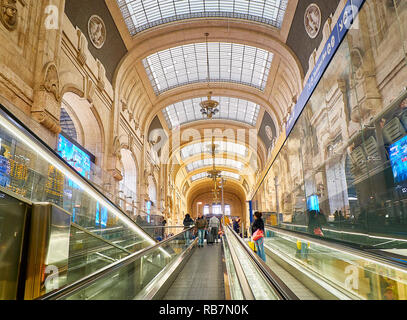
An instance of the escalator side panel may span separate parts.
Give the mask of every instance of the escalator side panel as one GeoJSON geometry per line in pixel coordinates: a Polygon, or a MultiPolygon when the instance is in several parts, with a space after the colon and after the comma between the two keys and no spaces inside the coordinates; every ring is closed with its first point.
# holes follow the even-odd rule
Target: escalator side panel
{"type": "Polygon", "coordinates": [[[31,209],[30,205],[6,194],[0,191],[0,300],[13,300],[18,298],[20,293],[21,285],[20,279],[24,277],[25,264],[23,263],[27,244],[26,237],[27,237],[26,228],[29,222],[29,218],[31,209]]]}
{"type": "Polygon", "coordinates": [[[70,222],[71,218],[70,214],[53,204],[45,203],[43,204],[37,204],[33,205],[31,221],[30,234],[27,262],[27,270],[25,294],[24,298],[30,300],[40,296],[48,292],[62,287],[66,282],[68,268],[70,229],[70,222]]]}

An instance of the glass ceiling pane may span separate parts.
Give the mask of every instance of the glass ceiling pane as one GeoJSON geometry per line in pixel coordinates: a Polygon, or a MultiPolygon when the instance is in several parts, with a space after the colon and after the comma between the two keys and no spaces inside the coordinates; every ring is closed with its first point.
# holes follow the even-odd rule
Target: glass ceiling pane
{"type": "MultiPolygon", "coordinates": [[[[241,170],[244,166],[242,162],[237,161],[230,159],[219,158],[215,158],[215,167],[217,166],[221,166],[230,167],[239,170],[241,170]]],[[[204,167],[208,167],[213,166],[213,159],[211,158],[209,159],[205,159],[196,161],[191,163],[186,166],[187,172],[190,172],[204,167]]]]}
{"type": "MultiPolygon", "coordinates": [[[[238,155],[245,158],[248,154],[248,149],[243,145],[225,141],[215,141],[215,145],[218,145],[218,148],[216,149],[216,153],[226,153],[232,155],[238,155]]],[[[211,148],[212,142],[206,142],[204,143],[198,143],[187,146],[181,149],[181,156],[183,160],[201,153],[206,153],[211,154],[211,148]]]]}
{"type": "MultiPolygon", "coordinates": [[[[227,177],[232,178],[238,180],[240,180],[240,175],[230,172],[226,171],[222,171],[220,175],[223,177],[227,177]]],[[[193,182],[202,179],[207,178],[208,174],[207,172],[203,172],[192,176],[191,178],[191,182],[193,182]]]]}
{"type": "MultiPolygon", "coordinates": [[[[260,106],[252,102],[246,100],[227,97],[212,97],[212,99],[219,102],[219,113],[213,116],[213,119],[232,120],[242,122],[254,126],[256,125],[260,109],[260,106]]],[[[200,103],[208,98],[206,96],[201,98],[195,98],[179,102],[164,108],[163,113],[168,125],[169,129],[172,129],[183,124],[206,119],[200,112],[200,103]]]]}
{"type": "Polygon", "coordinates": [[[158,95],[166,91],[181,86],[201,82],[229,82],[247,85],[258,89],[264,91],[267,81],[273,57],[273,53],[258,48],[240,44],[228,43],[210,42],[207,49],[206,43],[197,43],[185,45],[168,49],[152,54],[142,61],[155,93],[158,95]],[[209,54],[209,80],[207,69],[207,51],[209,54]]]}
{"type": "Polygon", "coordinates": [[[117,2],[129,31],[132,36],[144,30],[163,24],[175,21],[194,18],[219,17],[242,19],[254,21],[273,26],[280,29],[281,28],[287,6],[288,0],[117,0],[117,2]]]}

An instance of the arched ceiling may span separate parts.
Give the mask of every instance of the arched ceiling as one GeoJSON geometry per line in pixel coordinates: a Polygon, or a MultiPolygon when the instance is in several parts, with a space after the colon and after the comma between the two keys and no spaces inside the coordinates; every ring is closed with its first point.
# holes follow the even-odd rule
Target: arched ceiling
{"type": "MultiPolygon", "coordinates": [[[[252,126],[256,126],[261,106],[247,100],[229,97],[222,97],[212,96],[211,99],[219,102],[219,112],[213,116],[213,119],[227,120],[231,120],[246,123],[252,126]]],[[[203,101],[208,99],[208,97],[199,97],[185,100],[169,105],[162,111],[167,122],[169,129],[171,129],[181,125],[195,121],[203,120],[204,118],[200,111],[201,109],[200,103],[203,101]]]]}
{"type": "Polygon", "coordinates": [[[257,136],[261,120],[265,112],[269,113],[276,128],[281,128],[288,108],[292,106],[294,96],[302,91],[303,71],[297,57],[285,43],[289,32],[298,0],[270,0],[266,1],[246,0],[106,0],[110,10],[129,52],[121,61],[114,78],[114,87],[119,88],[119,101],[125,101],[133,119],[140,125],[141,132],[147,139],[150,125],[157,116],[167,133],[166,151],[160,153],[168,160],[170,176],[180,189],[187,183],[190,187],[188,195],[211,187],[211,180],[205,178],[205,172],[212,168],[212,155],[200,152],[205,145],[192,146],[200,142],[211,142],[202,134],[205,129],[236,130],[245,129],[244,138],[233,140],[239,149],[246,148],[245,154],[222,152],[215,155],[216,169],[223,171],[228,180],[229,187],[245,197],[245,191],[242,185],[243,179],[250,184],[254,183],[258,167],[265,165],[267,149],[257,136]],[[208,94],[212,90],[212,98],[220,102],[220,112],[210,121],[202,119],[199,104],[208,94]],[[254,145],[249,136],[254,130],[256,141],[254,145]],[[174,144],[173,138],[181,140],[174,144]],[[191,128],[197,132],[191,133],[191,128]]]}
{"type": "MultiPolygon", "coordinates": [[[[235,98],[245,92],[245,96],[251,95],[247,100],[256,103],[272,115],[277,127],[280,127],[287,106],[282,106],[280,102],[291,104],[291,97],[282,98],[272,93],[277,74],[285,79],[280,95],[295,94],[301,91],[303,73],[297,58],[284,43],[286,39],[280,35],[280,31],[288,32],[297,0],[289,3],[288,24],[283,22],[281,30],[262,23],[251,23],[246,19],[231,19],[226,16],[222,18],[192,19],[186,18],[175,23],[168,23],[148,28],[132,37],[128,46],[129,52],[122,61],[115,76],[116,86],[124,86],[132,77],[140,80],[153,109],[146,111],[142,104],[135,110],[135,114],[144,131],[153,117],[172,104],[181,102],[180,95],[189,92],[189,99],[202,98],[208,94],[208,79],[215,95],[235,98]],[[226,88],[229,91],[227,95],[217,92],[226,88]],[[209,78],[207,71],[207,52],[209,56],[209,78]],[[209,33],[208,43],[205,42],[205,30],[209,33]],[[286,91],[285,84],[291,87],[293,92],[286,91]]],[[[124,22],[121,11],[119,21],[124,22]]],[[[223,1],[225,5],[231,1],[223,1]]],[[[118,1],[123,5],[124,1],[118,1]]],[[[111,9],[113,16],[115,11],[111,9]]]]}
{"type": "Polygon", "coordinates": [[[282,25],[287,6],[288,0],[271,0],[267,1],[247,0],[164,0],[158,1],[154,0],[116,0],[130,34],[133,36],[142,31],[164,24],[175,21],[202,18],[233,18],[253,21],[272,26],[279,29],[282,25]]]}
{"type": "Polygon", "coordinates": [[[211,42],[207,43],[197,42],[169,48],[152,54],[142,60],[145,69],[155,93],[157,96],[168,90],[185,85],[202,82],[228,82],[246,85],[259,89],[260,91],[264,91],[267,81],[273,57],[273,53],[260,48],[237,43],[225,42],[211,42]]]}
{"type": "MultiPolygon", "coordinates": [[[[213,183],[209,183],[205,180],[203,180],[195,183],[190,187],[185,196],[186,196],[188,207],[192,204],[195,198],[201,194],[208,192],[212,192],[214,188],[213,183]]],[[[243,187],[241,183],[237,181],[229,180],[224,186],[224,192],[230,193],[236,195],[242,202],[246,201],[247,194],[243,187]]]]}

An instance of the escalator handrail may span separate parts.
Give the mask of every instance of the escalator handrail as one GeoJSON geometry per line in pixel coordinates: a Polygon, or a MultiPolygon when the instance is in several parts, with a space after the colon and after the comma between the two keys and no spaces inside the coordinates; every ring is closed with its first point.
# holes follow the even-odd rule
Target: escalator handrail
{"type": "Polygon", "coordinates": [[[35,299],[36,300],[56,300],[67,296],[76,292],[84,287],[88,286],[92,284],[98,280],[111,273],[124,267],[129,265],[143,256],[148,254],[153,251],[177,238],[182,234],[195,228],[196,227],[191,227],[175,235],[156,244],[142,250],[134,253],[95,272],[85,277],[54,291],[53,291],[35,299]]]}
{"type": "Polygon", "coordinates": [[[106,239],[100,236],[89,231],[83,227],[71,222],[71,226],[101,241],[106,243],[107,244],[127,253],[131,254],[132,253],[128,250],[114,243],[113,243],[106,239]]]}
{"type": "Polygon", "coordinates": [[[312,242],[316,243],[322,246],[328,247],[335,250],[342,251],[351,255],[356,255],[366,259],[372,260],[377,263],[389,265],[390,267],[407,270],[407,262],[402,262],[399,260],[396,261],[389,258],[382,254],[375,252],[371,252],[366,249],[357,248],[343,243],[334,239],[329,238],[325,238],[318,236],[307,234],[301,232],[280,228],[273,226],[265,225],[265,228],[278,233],[284,234],[288,236],[295,237],[305,241],[312,242]]]}
{"type": "Polygon", "coordinates": [[[292,290],[287,287],[287,286],[270,268],[258,255],[253,252],[239,235],[229,226],[227,226],[229,230],[234,236],[249,255],[266,278],[275,290],[277,294],[281,299],[286,300],[299,300],[299,299],[292,290]]]}
{"type": "Polygon", "coordinates": [[[229,241],[226,236],[226,241],[228,242],[229,252],[230,253],[235,270],[243,296],[245,300],[255,300],[255,297],[246,277],[246,276],[240,263],[233,246],[229,243],[229,241]]]}

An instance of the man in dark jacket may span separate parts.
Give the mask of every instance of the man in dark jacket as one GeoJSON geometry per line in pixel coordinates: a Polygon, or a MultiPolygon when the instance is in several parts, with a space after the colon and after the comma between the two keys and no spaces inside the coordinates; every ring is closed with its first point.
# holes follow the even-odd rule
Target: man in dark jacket
{"type": "Polygon", "coordinates": [[[199,241],[198,242],[198,247],[203,247],[204,243],[205,234],[208,223],[206,219],[201,215],[202,216],[198,217],[195,223],[196,228],[198,232],[199,241]]]}
{"type": "MultiPolygon", "coordinates": [[[[184,221],[183,219],[184,230],[186,230],[193,226],[194,222],[193,220],[188,213],[185,216],[184,221]]],[[[190,242],[190,231],[186,231],[184,234],[186,245],[187,246],[189,246],[190,242]]]]}

